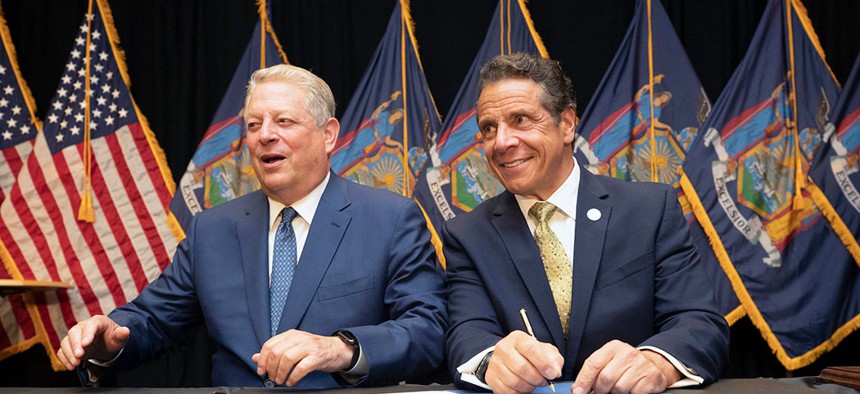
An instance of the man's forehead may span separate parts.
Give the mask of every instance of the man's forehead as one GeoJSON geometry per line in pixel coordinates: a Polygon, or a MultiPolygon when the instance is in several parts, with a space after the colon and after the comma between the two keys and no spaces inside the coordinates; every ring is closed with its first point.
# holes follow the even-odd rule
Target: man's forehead
{"type": "Polygon", "coordinates": [[[303,101],[307,93],[307,90],[294,82],[282,80],[267,80],[257,84],[251,94],[249,101],[249,106],[255,103],[276,102],[303,101]]]}
{"type": "Polygon", "coordinates": [[[539,95],[540,91],[540,85],[536,82],[527,78],[507,78],[484,85],[479,95],[478,102],[482,98],[489,94],[514,94],[519,93],[524,94],[539,95]]]}
{"type": "Polygon", "coordinates": [[[514,79],[508,79],[488,85],[483,89],[477,101],[477,111],[492,109],[501,109],[513,106],[540,106],[540,92],[539,85],[530,80],[514,79]]]}

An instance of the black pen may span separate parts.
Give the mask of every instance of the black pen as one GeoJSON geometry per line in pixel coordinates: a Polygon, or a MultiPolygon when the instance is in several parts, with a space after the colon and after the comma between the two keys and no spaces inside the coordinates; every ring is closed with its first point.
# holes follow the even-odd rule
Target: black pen
{"type": "MultiPolygon", "coordinates": [[[[520,313],[528,334],[532,337],[536,339],[536,336],[535,336],[529,320],[526,313],[526,309],[521,307],[520,312],[520,313]]],[[[556,392],[553,382],[549,380],[547,380],[547,382],[553,392],[556,392]]]]}

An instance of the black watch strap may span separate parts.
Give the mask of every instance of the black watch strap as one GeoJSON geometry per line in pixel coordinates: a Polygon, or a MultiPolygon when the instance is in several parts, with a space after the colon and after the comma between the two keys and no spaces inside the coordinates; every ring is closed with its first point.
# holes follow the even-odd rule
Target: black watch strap
{"type": "Polygon", "coordinates": [[[486,385],[485,375],[491,358],[493,354],[493,351],[489,351],[481,360],[477,367],[475,371],[475,377],[480,381],[486,385]]]}
{"type": "Polygon", "coordinates": [[[334,335],[338,336],[342,340],[347,344],[353,346],[353,355],[350,364],[344,371],[348,371],[353,369],[357,364],[359,359],[360,353],[359,345],[357,340],[355,336],[351,332],[344,330],[337,330],[334,335]]]}

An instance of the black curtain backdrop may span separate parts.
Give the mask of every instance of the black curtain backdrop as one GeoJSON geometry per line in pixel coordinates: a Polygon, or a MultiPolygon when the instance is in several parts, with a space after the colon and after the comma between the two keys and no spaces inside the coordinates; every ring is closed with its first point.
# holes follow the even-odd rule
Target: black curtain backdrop
{"type": "MultiPolygon", "coordinates": [[[[221,99],[258,20],[254,0],[109,0],[129,71],[133,97],[159,140],[176,181],[182,175],[221,99]]],[[[273,0],[271,20],[291,63],[312,70],[332,86],[340,114],[347,105],[384,31],[396,0],[273,0]]],[[[551,57],[559,59],[576,87],[580,111],[584,110],[614,55],[633,16],[635,0],[532,0],[527,6],[551,57]]],[[[715,102],[747,48],[767,1],[763,0],[661,0],[711,101],[715,102]]],[[[423,68],[440,113],[445,115],[482,41],[497,1],[493,0],[411,0],[411,7],[423,68]]],[[[88,4],[86,0],[0,0],[17,52],[20,68],[35,97],[38,116],[44,119],[88,4]]],[[[856,0],[805,0],[805,6],[834,73],[840,82],[846,79],[860,48],[860,3],[856,0]]],[[[208,385],[207,344],[198,330],[187,354],[175,354],[117,379],[116,383],[137,386],[208,385]]],[[[726,377],[787,376],[747,318],[733,326],[732,360],[726,377]]],[[[40,346],[0,363],[0,386],[44,386],[77,384],[71,373],[51,373],[44,350],[40,346]]],[[[794,372],[795,376],[817,374],[823,365],[860,364],[860,335],[854,334],[814,365],[794,372]]]]}

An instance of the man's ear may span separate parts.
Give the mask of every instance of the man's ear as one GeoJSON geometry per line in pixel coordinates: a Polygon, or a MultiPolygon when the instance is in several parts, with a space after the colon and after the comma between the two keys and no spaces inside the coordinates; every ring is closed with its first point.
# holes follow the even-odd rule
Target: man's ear
{"type": "Polygon", "coordinates": [[[560,126],[564,132],[564,139],[565,144],[572,144],[574,137],[578,119],[576,115],[576,111],[572,108],[566,108],[561,114],[560,126]]]}
{"type": "Polygon", "coordinates": [[[330,155],[333,151],[335,147],[337,139],[339,135],[340,125],[337,119],[333,118],[329,118],[325,123],[322,128],[322,132],[324,133],[324,141],[326,149],[326,153],[330,155]]]}

